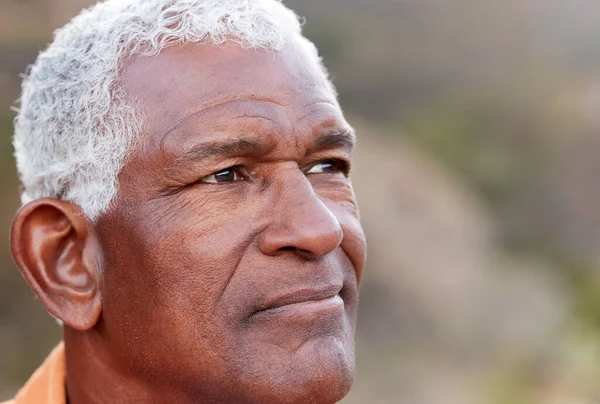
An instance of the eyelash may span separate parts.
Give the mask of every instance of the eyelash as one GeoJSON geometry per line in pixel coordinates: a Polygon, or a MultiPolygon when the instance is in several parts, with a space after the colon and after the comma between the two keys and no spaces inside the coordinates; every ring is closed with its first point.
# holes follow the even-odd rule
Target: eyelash
{"type": "MultiPolygon", "coordinates": [[[[215,172],[201,179],[196,183],[205,184],[218,184],[216,185],[228,184],[239,181],[245,181],[249,179],[249,173],[240,165],[236,165],[215,172]],[[234,179],[229,181],[219,182],[218,181],[216,176],[223,173],[231,173],[234,175],[234,179]],[[214,181],[208,181],[205,179],[213,177],[214,181]],[[235,179],[236,175],[240,177],[239,179],[235,179]]],[[[341,173],[346,177],[349,175],[349,163],[341,159],[331,158],[318,161],[308,166],[304,171],[306,175],[323,174],[330,174],[341,173]],[[326,171],[312,173],[309,171],[318,166],[319,164],[328,165],[335,168],[336,172],[324,172],[326,171]]]]}
{"type": "MultiPolygon", "coordinates": [[[[322,160],[321,160],[309,166],[308,170],[304,171],[308,174],[320,174],[318,173],[311,173],[307,172],[315,167],[320,164],[328,164],[335,168],[337,172],[344,174],[347,178],[349,171],[349,165],[347,161],[341,159],[331,158],[322,160]]],[[[322,172],[325,174],[328,172],[322,172]]]]}

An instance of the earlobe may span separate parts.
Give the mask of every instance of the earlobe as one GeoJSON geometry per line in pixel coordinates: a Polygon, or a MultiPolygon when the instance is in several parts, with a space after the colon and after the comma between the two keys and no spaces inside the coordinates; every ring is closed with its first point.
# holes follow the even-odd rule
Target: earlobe
{"type": "Polygon", "coordinates": [[[20,209],[13,222],[11,237],[11,247],[14,259],[26,280],[50,313],[62,321],[66,325],[78,330],[84,331],[93,327],[99,319],[102,308],[100,288],[102,254],[99,240],[92,224],[75,204],[59,200],[46,198],[33,201],[20,209]]]}

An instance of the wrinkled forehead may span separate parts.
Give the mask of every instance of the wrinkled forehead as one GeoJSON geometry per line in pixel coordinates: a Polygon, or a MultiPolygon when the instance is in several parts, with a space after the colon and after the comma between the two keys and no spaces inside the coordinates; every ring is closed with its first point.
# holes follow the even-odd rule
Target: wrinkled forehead
{"type": "Polygon", "coordinates": [[[245,49],[233,42],[218,46],[210,44],[190,44],[169,47],[156,56],[134,58],[127,63],[122,75],[122,82],[126,95],[146,117],[145,126],[159,136],[169,131],[180,121],[196,112],[229,99],[253,99],[270,102],[283,106],[290,112],[299,116],[316,103],[329,103],[339,108],[326,76],[319,64],[318,59],[302,41],[290,41],[281,50],[245,49]]]}

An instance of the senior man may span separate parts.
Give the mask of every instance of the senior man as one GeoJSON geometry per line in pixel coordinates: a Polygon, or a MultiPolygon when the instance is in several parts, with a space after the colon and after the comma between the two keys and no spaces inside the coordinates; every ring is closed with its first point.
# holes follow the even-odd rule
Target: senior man
{"type": "Polygon", "coordinates": [[[350,390],[354,373],[354,335],[359,285],[365,258],[365,242],[349,177],[355,136],[344,118],[315,47],[303,37],[297,16],[276,0],[107,0],[82,13],[55,34],[54,42],[39,57],[24,81],[14,140],[24,202],[13,223],[11,242],[16,263],[46,309],[63,324],[63,340],[13,400],[18,404],[171,403],[335,403],[350,390]]]}

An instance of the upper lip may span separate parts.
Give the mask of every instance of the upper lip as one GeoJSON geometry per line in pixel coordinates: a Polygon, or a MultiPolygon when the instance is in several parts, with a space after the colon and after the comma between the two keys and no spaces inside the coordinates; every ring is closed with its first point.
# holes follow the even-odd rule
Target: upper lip
{"type": "Polygon", "coordinates": [[[264,304],[260,305],[256,312],[259,312],[277,308],[288,305],[307,302],[324,300],[336,296],[342,290],[342,285],[330,285],[326,287],[316,288],[307,288],[299,289],[270,298],[264,304]]]}

